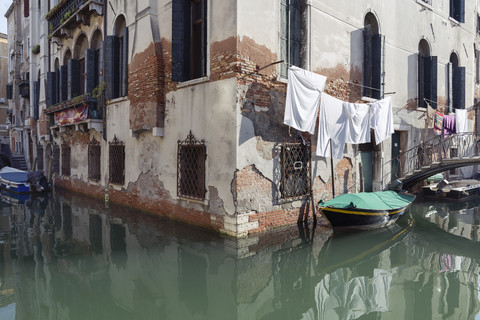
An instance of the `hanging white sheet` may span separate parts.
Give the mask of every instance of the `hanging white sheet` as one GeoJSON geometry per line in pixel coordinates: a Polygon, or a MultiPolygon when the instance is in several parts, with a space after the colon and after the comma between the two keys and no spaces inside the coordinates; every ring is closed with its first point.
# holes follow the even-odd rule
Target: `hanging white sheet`
{"type": "Polygon", "coordinates": [[[348,115],[344,112],[343,101],[342,101],[322,92],[321,97],[319,122],[319,126],[317,143],[316,156],[330,157],[330,140],[332,143],[332,152],[333,158],[342,159],[345,145],[346,133],[346,125],[348,121],[348,115]]]}
{"type": "Polygon", "coordinates": [[[371,126],[374,130],[375,134],[375,140],[377,144],[390,137],[394,132],[393,119],[393,115],[391,101],[391,97],[387,97],[371,104],[371,112],[372,116],[371,121],[371,126]]]}
{"type": "Polygon", "coordinates": [[[327,77],[293,66],[288,69],[288,80],[284,120],[285,124],[298,130],[312,134],[314,134],[320,97],[320,93],[324,90],[327,77]]]}
{"type": "Polygon", "coordinates": [[[344,113],[348,116],[348,121],[346,127],[346,143],[356,144],[369,143],[371,142],[370,129],[371,116],[370,115],[370,105],[366,104],[353,103],[343,102],[344,113]]]}
{"type": "Polygon", "coordinates": [[[465,109],[455,109],[455,116],[456,128],[456,132],[459,133],[467,132],[467,110],[465,109]]]}

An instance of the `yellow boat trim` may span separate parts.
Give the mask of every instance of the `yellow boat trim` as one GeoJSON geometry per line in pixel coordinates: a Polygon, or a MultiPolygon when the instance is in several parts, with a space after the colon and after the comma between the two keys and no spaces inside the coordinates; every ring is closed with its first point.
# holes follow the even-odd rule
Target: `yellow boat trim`
{"type": "Polygon", "coordinates": [[[382,213],[370,212],[350,211],[346,210],[338,209],[327,207],[323,207],[322,211],[323,210],[327,210],[329,211],[343,213],[356,215],[373,216],[379,216],[392,215],[400,212],[405,210],[405,207],[402,208],[402,209],[390,212],[386,214],[387,210],[386,210],[382,213]]]}

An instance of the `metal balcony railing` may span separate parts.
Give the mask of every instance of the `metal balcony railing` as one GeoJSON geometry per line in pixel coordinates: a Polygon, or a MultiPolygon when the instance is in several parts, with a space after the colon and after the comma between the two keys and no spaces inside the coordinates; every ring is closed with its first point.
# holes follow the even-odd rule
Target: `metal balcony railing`
{"type": "Polygon", "coordinates": [[[400,153],[400,155],[383,164],[383,183],[385,184],[396,179],[401,179],[432,166],[441,166],[446,160],[465,159],[471,158],[479,156],[480,146],[480,137],[475,133],[469,131],[464,133],[457,133],[447,137],[437,136],[429,140],[422,142],[418,145],[410,149],[400,153]]]}
{"type": "Polygon", "coordinates": [[[89,12],[95,10],[97,14],[102,15],[103,13],[102,9],[104,5],[104,0],[63,0],[56,5],[45,17],[49,22],[49,35],[57,35],[56,33],[63,25],[67,24],[71,21],[82,21],[82,19],[77,17],[77,14],[81,12],[89,12]]]}

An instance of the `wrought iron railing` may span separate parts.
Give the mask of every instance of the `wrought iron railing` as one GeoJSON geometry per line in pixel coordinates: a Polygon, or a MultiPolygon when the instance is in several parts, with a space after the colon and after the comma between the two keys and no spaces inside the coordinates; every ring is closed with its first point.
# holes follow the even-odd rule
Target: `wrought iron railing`
{"type": "Polygon", "coordinates": [[[302,197],[310,195],[311,191],[311,169],[310,165],[311,153],[310,143],[306,141],[305,143],[300,142],[296,143],[283,143],[281,147],[281,171],[280,190],[282,199],[289,199],[302,197]]]}
{"type": "Polygon", "coordinates": [[[109,147],[109,182],[115,184],[123,185],[125,178],[125,144],[121,141],[114,135],[114,139],[110,142],[109,147]]]}
{"type": "Polygon", "coordinates": [[[70,176],[71,172],[71,148],[69,145],[65,144],[63,144],[62,147],[62,156],[61,154],[62,162],[62,175],[65,176],[70,176]]]}
{"type": "Polygon", "coordinates": [[[49,21],[50,25],[50,34],[52,33],[77,13],[77,11],[85,6],[90,2],[92,2],[103,6],[105,0],[63,0],[57,4],[45,17],[49,21]]]}
{"type": "Polygon", "coordinates": [[[448,137],[436,136],[429,140],[422,142],[418,145],[406,151],[402,152],[397,156],[388,161],[383,164],[383,172],[382,181],[385,186],[391,181],[413,174],[417,171],[421,171],[423,167],[429,167],[433,165],[441,165],[444,160],[455,159],[470,158],[475,156],[479,156],[480,143],[478,134],[469,132],[454,134],[448,137]]]}
{"type": "Polygon", "coordinates": [[[88,145],[88,178],[91,180],[95,181],[99,181],[101,177],[100,165],[101,153],[101,147],[99,142],[95,139],[93,139],[88,145]]]}
{"type": "Polygon", "coordinates": [[[206,149],[205,140],[196,140],[191,130],[186,139],[182,141],[178,141],[177,166],[177,193],[179,197],[195,200],[204,201],[206,192],[205,181],[205,171],[206,149]]]}

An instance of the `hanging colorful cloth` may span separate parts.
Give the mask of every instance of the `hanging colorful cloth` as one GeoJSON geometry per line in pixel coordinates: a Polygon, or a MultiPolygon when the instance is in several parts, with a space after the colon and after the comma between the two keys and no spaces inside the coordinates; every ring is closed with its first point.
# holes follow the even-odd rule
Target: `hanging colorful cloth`
{"type": "Polygon", "coordinates": [[[439,135],[442,133],[443,123],[443,114],[437,111],[435,113],[434,127],[433,130],[435,134],[439,135]]]}

